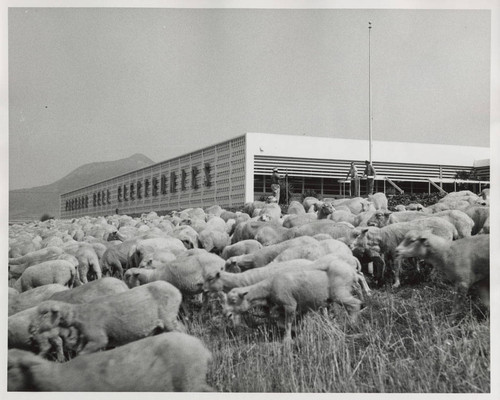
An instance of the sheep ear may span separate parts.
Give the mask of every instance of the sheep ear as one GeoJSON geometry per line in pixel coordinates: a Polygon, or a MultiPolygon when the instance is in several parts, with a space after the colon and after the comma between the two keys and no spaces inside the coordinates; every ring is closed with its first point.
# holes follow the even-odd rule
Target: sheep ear
{"type": "Polygon", "coordinates": [[[218,273],[214,276],[217,278],[220,278],[220,272],[216,272],[218,273]]]}
{"type": "Polygon", "coordinates": [[[137,277],[141,274],[138,272],[134,272],[131,274],[135,277],[137,277]]]}
{"type": "Polygon", "coordinates": [[[238,294],[241,299],[242,299],[248,294],[248,290],[247,292],[240,293],[238,294]]]}
{"type": "Polygon", "coordinates": [[[384,216],[386,216],[386,217],[391,215],[393,213],[390,211],[386,211],[385,213],[384,211],[384,216]]]}
{"type": "Polygon", "coordinates": [[[57,307],[53,307],[51,310],[50,320],[52,325],[57,325],[59,318],[59,308],[57,307]]]}
{"type": "Polygon", "coordinates": [[[360,236],[365,235],[366,235],[369,230],[368,228],[363,228],[361,231],[360,236]]]}

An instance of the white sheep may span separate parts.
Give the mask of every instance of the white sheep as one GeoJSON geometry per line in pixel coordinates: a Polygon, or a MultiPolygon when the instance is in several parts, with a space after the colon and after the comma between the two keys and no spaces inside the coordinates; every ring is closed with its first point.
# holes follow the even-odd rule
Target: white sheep
{"type": "Polygon", "coordinates": [[[226,260],[231,257],[240,255],[249,254],[261,249],[263,247],[261,243],[254,239],[250,239],[246,240],[243,240],[231,245],[227,246],[223,250],[221,254],[222,258],[226,260]]]}
{"type": "Polygon", "coordinates": [[[138,340],[111,350],[79,356],[65,363],[56,363],[45,360],[31,353],[18,350],[10,350],[8,356],[8,391],[25,391],[29,390],[42,391],[85,392],[91,391],[104,392],[171,392],[175,391],[196,392],[212,391],[211,387],[206,383],[207,367],[211,359],[211,354],[198,338],[177,332],[170,332],[138,340]]]}
{"type": "Polygon", "coordinates": [[[375,278],[380,284],[383,280],[384,270],[387,260],[394,275],[394,282],[393,287],[397,288],[401,285],[399,277],[401,266],[400,260],[395,258],[395,249],[403,240],[406,233],[411,230],[423,230],[430,229],[435,233],[451,241],[457,234],[456,228],[450,223],[438,217],[432,217],[412,221],[393,224],[388,225],[382,228],[372,227],[361,229],[351,246],[354,255],[362,262],[366,257],[378,265],[382,265],[382,268],[376,270],[375,278]]]}
{"type": "MultiPolygon", "coordinates": [[[[402,242],[396,249],[396,256],[400,258],[415,257],[421,258],[436,268],[444,272],[445,276],[454,283],[457,292],[453,312],[455,313],[460,310],[462,297],[473,284],[489,280],[490,253],[490,238],[488,234],[468,237],[453,241],[449,241],[427,231],[409,231],[402,242]]],[[[484,303],[489,307],[489,290],[485,291],[483,286],[480,294],[484,303]]]]}
{"type": "Polygon", "coordinates": [[[352,291],[356,284],[357,273],[351,266],[339,259],[334,259],[325,270],[312,270],[280,273],[250,286],[232,289],[227,296],[226,313],[233,321],[235,325],[239,325],[241,314],[258,305],[265,305],[282,309],[285,315],[285,331],[284,342],[291,342],[292,323],[295,319],[297,311],[301,316],[309,310],[314,310],[327,305],[329,301],[335,301],[345,306],[353,323],[361,307],[361,301],[352,295],[352,291]]]}
{"type": "Polygon", "coordinates": [[[129,290],[126,284],[121,280],[111,277],[104,277],[104,278],[92,281],[80,286],[64,291],[60,291],[52,294],[48,299],[53,300],[62,301],[68,303],[85,303],[90,302],[100,297],[124,292],[129,290]]]}
{"type": "Polygon", "coordinates": [[[9,296],[8,311],[9,316],[29,308],[34,307],[40,304],[40,302],[47,300],[53,295],[58,292],[67,291],[69,288],[60,284],[54,283],[56,284],[48,284],[31,289],[18,294],[17,296],[10,298],[9,296]]]}
{"type": "Polygon", "coordinates": [[[52,260],[28,267],[14,285],[14,288],[21,292],[41,286],[56,283],[71,288],[74,284],[77,274],[76,268],[71,262],[64,260],[52,260]]]}
{"type": "Polygon", "coordinates": [[[237,267],[243,270],[262,267],[268,264],[276,258],[281,252],[290,247],[306,244],[313,244],[318,242],[314,238],[307,236],[297,237],[277,244],[264,247],[254,253],[230,257],[226,262],[226,269],[229,269],[237,267]]]}
{"type": "MultiPolygon", "coordinates": [[[[112,346],[122,345],[163,331],[183,331],[184,327],[177,320],[178,311],[183,297],[177,288],[166,282],[160,281],[150,283],[121,293],[100,297],[88,303],[74,304],[52,300],[46,301],[39,306],[29,328],[35,342],[42,343],[47,340],[47,335],[53,335],[57,339],[60,329],[75,328],[78,332],[78,343],[77,354],[87,354],[112,346]]],[[[62,344],[58,348],[58,359],[63,358],[61,352],[62,344]]],[[[50,348],[41,351],[41,356],[45,355],[50,348]]]]}

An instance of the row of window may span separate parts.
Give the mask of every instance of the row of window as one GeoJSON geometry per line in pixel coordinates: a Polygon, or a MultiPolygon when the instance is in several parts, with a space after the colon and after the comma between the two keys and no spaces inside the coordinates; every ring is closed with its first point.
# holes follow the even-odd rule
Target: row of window
{"type": "MultiPolygon", "coordinates": [[[[151,181],[147,178],[143,182],[139,180],[135,183],[125,184],[117,188],[117,198],[118,202],[139,199],[143,197],[158,196],[161,191],[162,196],[168,193],[167,188],[169,182],[169,187],[170,193],[176,193],[178,189],[177,180],[177,173],[173,170],[170,174],[170,182],[166,175],[162,175],[159,181],[157,177],[153,177],[151,181]]],[[[66,200],[65,211],[72,211],[89,207],[89,199],[88,195],[84,195],[66,200]]],[[[109,189],[94,193],[92,205],[97,206],[111,204],[109,189]]],[[[197,166],[191,167],[191,189],[199,189],[198,178],[200,172],[197,166]]],[[[211,167],[208,163],[203,167],[204,177],[204,187],[212,187],[211,174],[211,167]]],[[[188,173],[184,168],[181,172],[181,182],[180,187],[182,191],[187,190],[187,181],[188,173]]]]}
{"type": "MultiPolygon", "coordinates": [[[[83,195],[74,198],[66,200],[65,205],[65,210],[70,211],[82,209],[85,209],[89,207],[89,195],[83,195]]],[[[110,194],[110,190],[108,189],[93,193],[92,199],[92,204],[94,207],[97,206],[111,204],[110,194]]]]}

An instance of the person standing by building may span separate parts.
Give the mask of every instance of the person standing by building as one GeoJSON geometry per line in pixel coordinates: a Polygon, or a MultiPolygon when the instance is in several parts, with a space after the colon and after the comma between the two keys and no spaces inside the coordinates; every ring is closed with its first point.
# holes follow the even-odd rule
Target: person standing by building
{"type": "Polygon", "coordinates": [[[346,181],[347,180],[351,179],[352,184],[351,185],[351,195],[355,195],[353,196],[358,197],[360,196],[360,180],[358,175],[358,171],[354,163],[355,162],[351,162],[350,167],[350,169],[346,177],[346,181]]]}
{"type": "Polygon", "coordinates": [[[273,168],[273,172],[271,178],[271,189],[273,193],[273,195],[276,199],[276,201],[279,205],[280,193],[280,181],[281,177],[280,177],[278,168],[273,168]]]}
{"type": "Polygon", "coordinates": [[[365,163],[365,169],[363,174],[364,175],[362,176],[367,178],[367,193],[368,195],[373,194],[374,180],[376,177],[376,172],[373,166],[370,161],[366,160],[365,163]]]}

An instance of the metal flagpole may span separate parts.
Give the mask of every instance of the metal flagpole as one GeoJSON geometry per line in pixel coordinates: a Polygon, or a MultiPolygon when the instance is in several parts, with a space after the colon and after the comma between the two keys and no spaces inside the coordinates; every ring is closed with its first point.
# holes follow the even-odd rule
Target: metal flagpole
{"type": "Polygon", "coordinates": [[[372,25],[371,21],[369,21],[368,29],[369,37],[368,66],[369,72],[368,70],[369,86],[369,158],[370,164],[372,161],[372,114],[371,105],[372,101],[371,94],[371,33],[372,25]]]}

